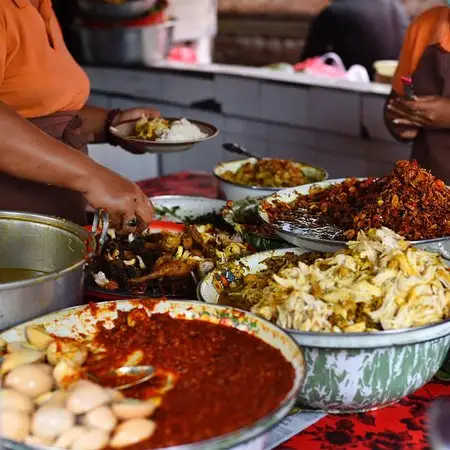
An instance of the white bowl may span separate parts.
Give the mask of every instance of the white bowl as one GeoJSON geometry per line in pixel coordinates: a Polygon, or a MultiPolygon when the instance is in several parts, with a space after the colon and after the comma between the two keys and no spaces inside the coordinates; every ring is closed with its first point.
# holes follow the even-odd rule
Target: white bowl
{"type": "MultiPolygon", "coordinates": [[[[282,187],[273,187],[275,188],[256,186],[247,186],[230,181],[223,178],[223,173],[230,171],[235,172],[243,165],[249,162],[256,163],[257,159],[253,158],[249,158],[247,159],[235,160],[227,162],[221,162],[214,168],[213,172],[219,181],[219,188],[224,197],[228,200],[236,201],[249,197],[265,197],[273,194],[283,189],[282,187]]],[[[324,169],[306,164],[301,162],[296,162],[301,168],[305,175],[313,182],[317,182],[325,180],[328,178],[328,173],[324,169]]],[[[266,158],[270,160],[274,158],[266,158]]]]}

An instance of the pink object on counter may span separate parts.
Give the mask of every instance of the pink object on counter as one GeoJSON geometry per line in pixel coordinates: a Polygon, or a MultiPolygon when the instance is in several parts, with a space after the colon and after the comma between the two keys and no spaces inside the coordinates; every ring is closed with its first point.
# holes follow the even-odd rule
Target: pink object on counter
{"type": "Polygon", "coordinates": [[[323,57],[318,57],[310,58],[304,61],[299,63],[294,66],[295,71],[300,71],[312,74],[330,77],[333,78],[344,78],[346,74],[346,70],[339,64],[334,63],[333,65],[328,64],[325,62],[327,59],[325,54],[323,57]]]}
{"type": "Polygon", "coordinates": [[[167,58],[169,60],[182,62],[189,63],[197,63],[197,54],[196,50],[190,47],[184,46],[178,46],[171,49],[167,58]]]}

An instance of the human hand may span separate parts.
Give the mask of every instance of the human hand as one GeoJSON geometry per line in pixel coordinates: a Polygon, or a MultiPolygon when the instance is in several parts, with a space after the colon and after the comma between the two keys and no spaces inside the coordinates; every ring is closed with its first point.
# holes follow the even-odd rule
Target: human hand
{"type": "MultiPolygon", "coordinates": [[[[130,109],[123,110],[117,114],[111,124],[113,126],[119,123],[129,121],[136,121],[144,117],[160,117],[160,113],[156,110],[152,108],[132,108],[130,109]]],[[[146,152],[140,148],[134,147],[132,143],[128,144],[122,141],[121,147],[131,153],[136,154],[142,154],[146,152]]]]}
{"type": "Polygon", "coordinates": [[[404,103],[411,113],[416,123],[420,124],[421,127],[439,129],[450,128],[450,99],[439,96],[421,96],[423,97],[418,97],[413,101],[403,100],[404,103]]]}
{"type": "Polygon", "coordinates": [[[405,100],[400,97],[393,97],[388,100],[386,107],[385,116],[389,127],[394,134],[401,139],[405,139],[410,140],[416,138],[422,125],[416,119],[413,112],[408,105],[405,104],[405,100]]]}
{"type": "Polygon", "coordinates": [[[95,173],[90,177],[83,191],[84,196],[90,205],[95,208],[102,208],[108,211],[110,217],[111,225],[118,231],[124,233],[139,233],[146,229],[153,217],[154,213],[152,204],[148,198],[136,184],[125,178],[101,166],[99,166],[95,173]]]}

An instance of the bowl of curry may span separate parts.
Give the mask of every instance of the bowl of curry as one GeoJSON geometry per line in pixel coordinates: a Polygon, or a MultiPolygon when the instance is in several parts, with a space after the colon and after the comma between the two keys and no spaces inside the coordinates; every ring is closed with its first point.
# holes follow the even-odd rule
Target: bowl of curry
{"type": "MultiPolygon", "coordinates": [[[[63,362],[69,362],[70,376],[63,387],[57,385],[62,377],[57,365],[52,372],[60,374],[54,389],[73,396],[74,389],[89,387],[83,379],[95,379],[98,384],[109,392],[123,382],[122,377],[112,375],[115,369],[125,365],[152,365],[157,376],[146,382],[120,392],[135,406],[156,399],[157,409],[153,408],[150,416],[142,420],[152,423],[153,433],[127,447],[135,450],[171,448],[219,449],[230,448],[260,437],[286,416],[294,404],[305,377],[305,367],[302,350],[289,335],[273,324],[251,314],[234,308],[195,302],[146,299],[114,301],[67,309],[39,318],[3,332],[0,337],[7,348],[15,347],[21,342],[28,343],[19,352],[30,352],[31,329],[47,335],[47,356],[33,362],[52,365],[54,361],[48,354],[52,345],[61,350],[69,343],[85,350],[85,358],[81,359],[72,351],[67,353],[63,362]],[[161,380],[170,374],[171,386],[162,388],[161,380]]],[[[120,416],[115,430],[111,430],[110,443],[117,442],[116,434],[122,425],[120,416]]],[[[104,408],[110,407],[113,412],[120,411],[113,404],[118,400],[105,400],[104,408]]],[[[12,441],[31,442],[30,435],[12,441]]],[[[12,367],[8,365],[9,374],[26,366],[12,367]]],[[[41,404],[31,414],[38,415],[39,409],[47,406],[41,404]]],[[[101,448],[120,448],[115,443],[101,448]]],[[[83,405],[83,415],[91,414],[83,405]]],[[[63,409],[73,406],[67,400],[63,409]]],[[[58,442],[56,436],[49,446],[58,442]]],[[[85,417],[78,422],[83,426],[85,417]]],[[[17,355],[12,361],[17,365],[17,355]]],[[[30,361],[25,354],[23,361],[30,361]]]]}
{"type": "Polygon", "coordinates": [[[258,160],[255,157],[242,160],[236,160],[220,163],[215,167],[213,172],[219,181],[219,187],[226,200],[239,200],[249,197],[265,197],[285,188],[300,186],[316,182],[324,181],[328,178],[328,174],[324,169],[300,162],[275,158],[266,158],[258,160]]]}

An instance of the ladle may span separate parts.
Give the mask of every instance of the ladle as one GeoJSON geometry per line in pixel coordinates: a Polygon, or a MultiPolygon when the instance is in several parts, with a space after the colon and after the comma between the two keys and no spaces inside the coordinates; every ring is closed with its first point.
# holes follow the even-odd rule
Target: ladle
{"type": "Polygon", "coordinates": [[[225,143],[224,142],[223,147],[226,151],[237,154],[244,155],[248,157],[253,158],[260,160],[264,158],[263,157],[259,155],[249,151],[243,147],[235,143],[225,143]]]}
{"type": "MultiPolygon", "coordinates": [[[[157,371],[153,366],[147,365],[136,366],[124,366],[110,371],[108,375],[126,376],[135,376],[140,378],[121,385],[112,387],[112,389],[120,391],[121,390],[125,390],[136,386],[146,382],[157,376],[163,375],[166,379],[163,386],[157,388],[161,394],[171,389],[173,385],[174,378],[172,374],[166,372],[162,373],[157,371]]],[[[89,372],[88,376],[91,380],[99,384],[101,384],[98,378],[89,372]]]]}

